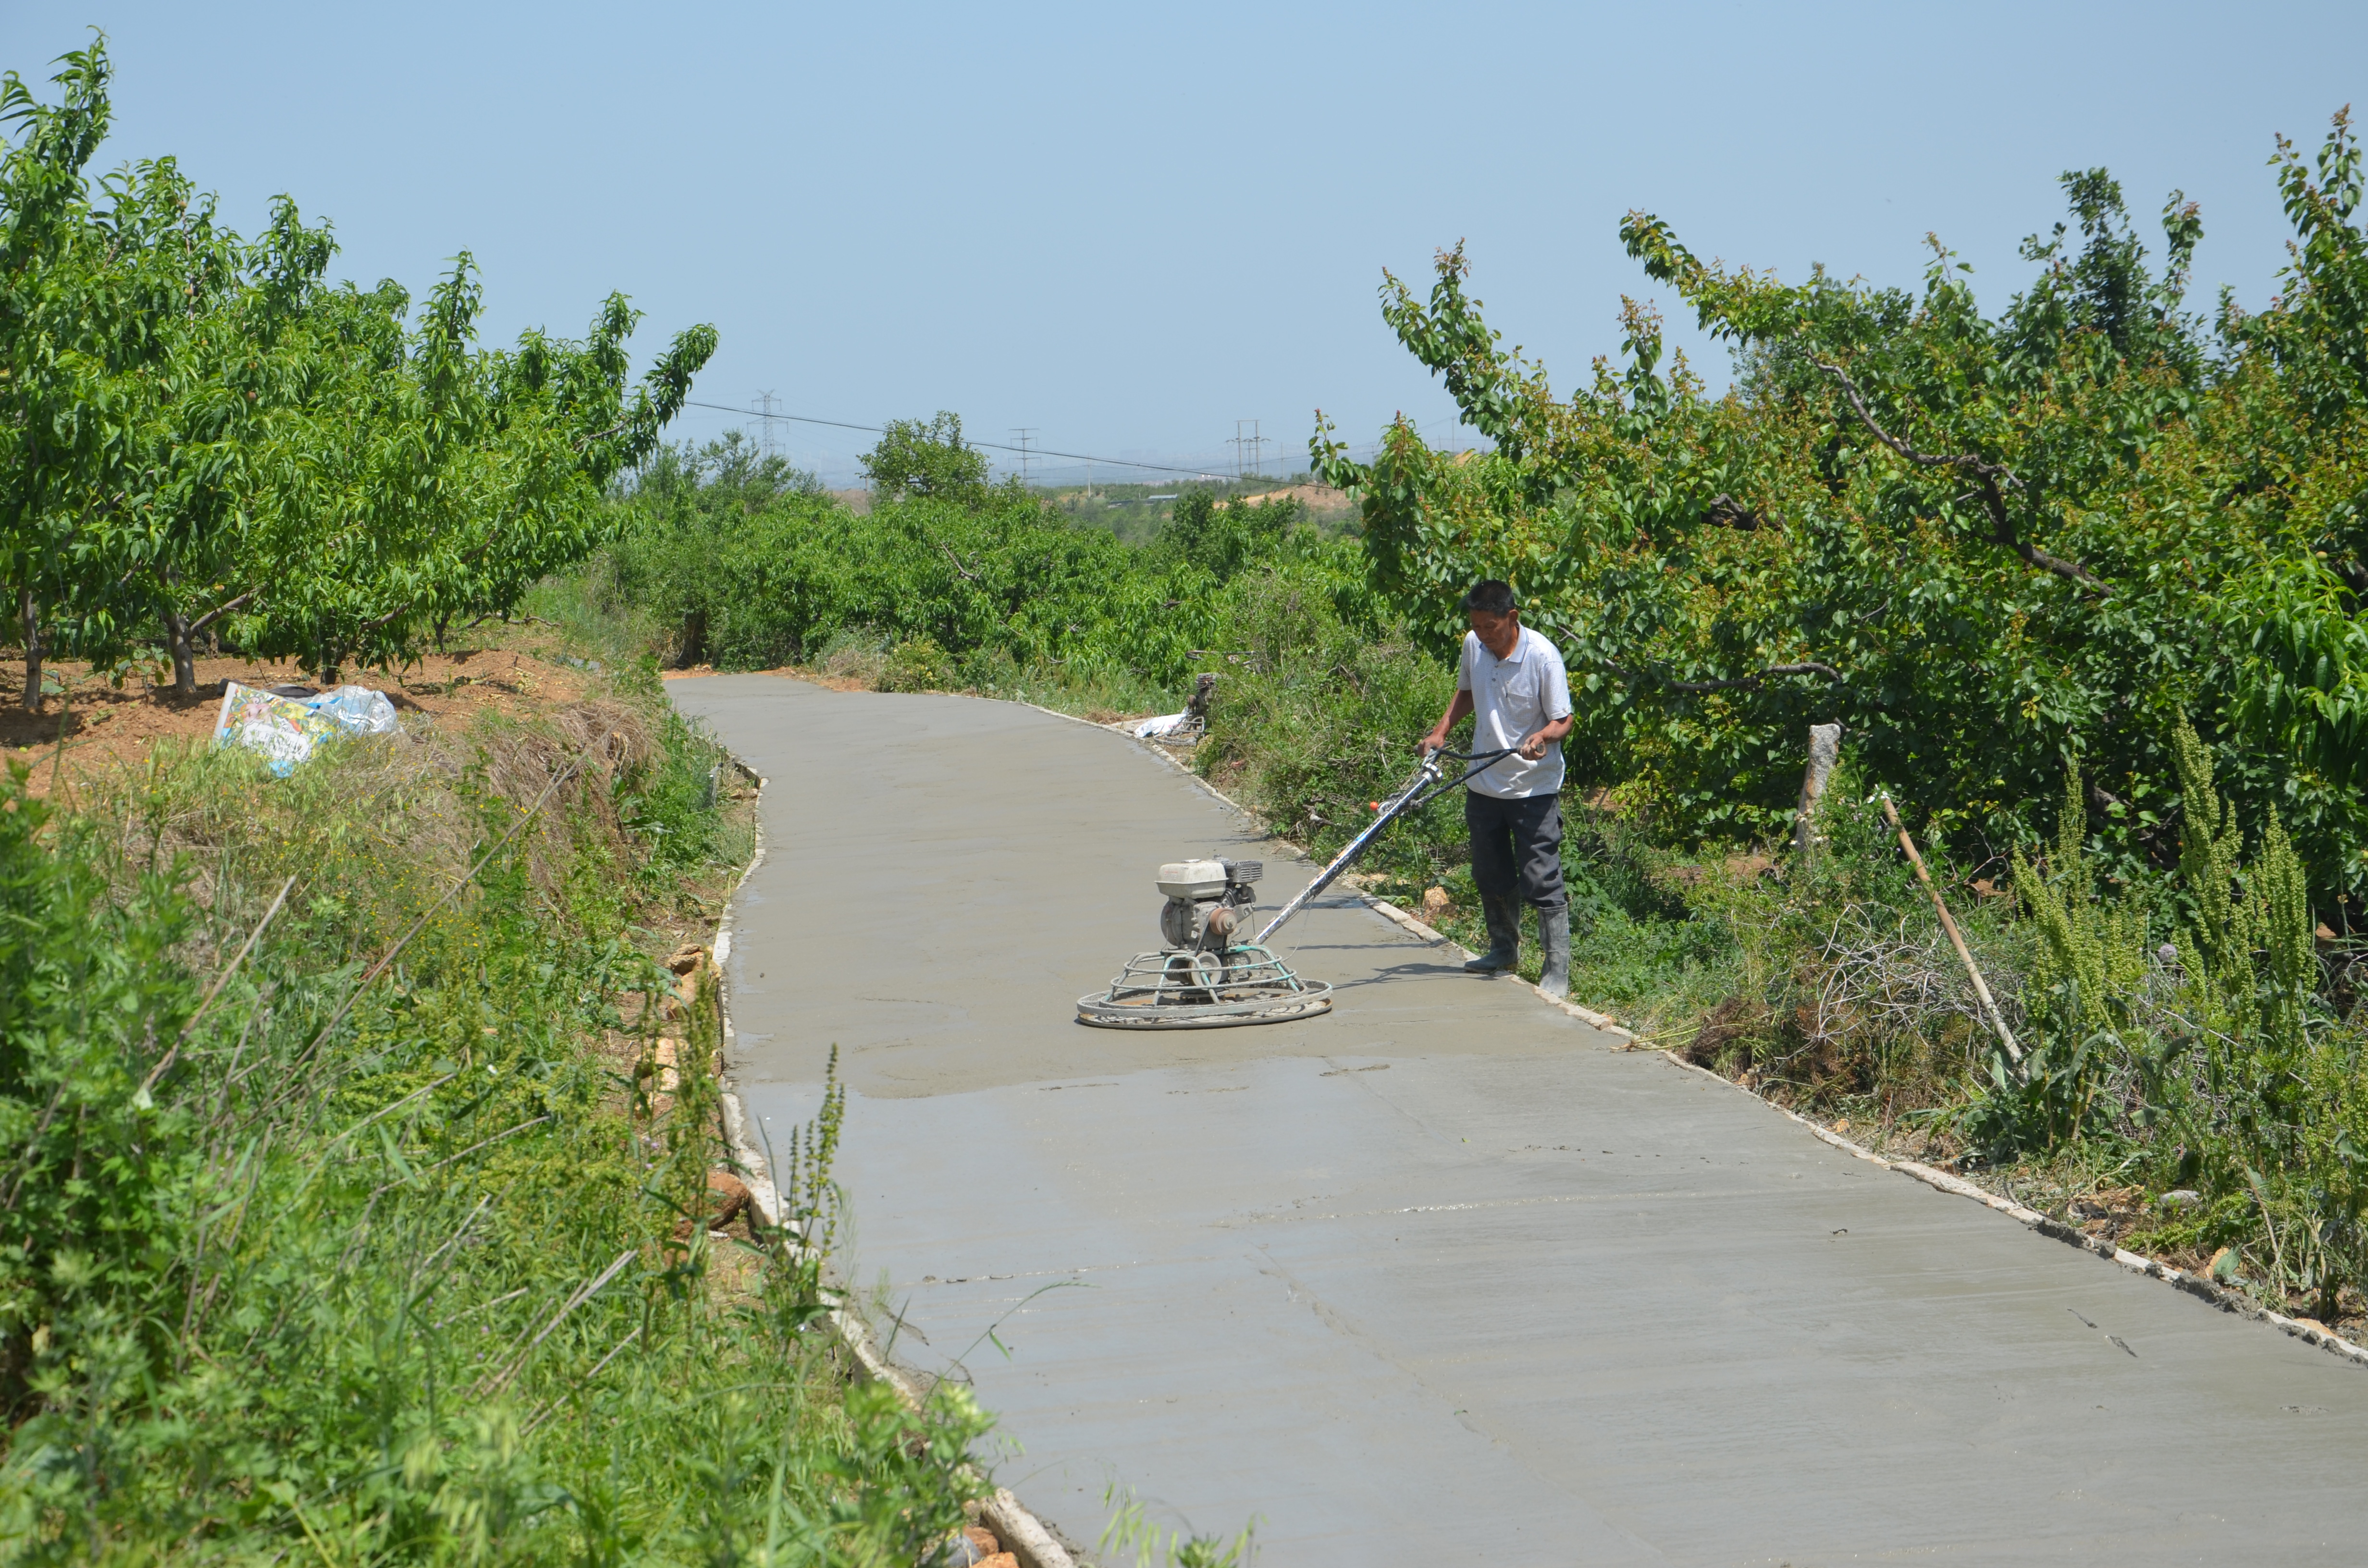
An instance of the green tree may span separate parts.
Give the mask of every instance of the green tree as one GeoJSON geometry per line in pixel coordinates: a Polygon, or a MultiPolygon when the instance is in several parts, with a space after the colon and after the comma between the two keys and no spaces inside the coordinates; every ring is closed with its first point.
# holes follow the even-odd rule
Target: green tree
{"type": "Polygon", "coordinates": [[[984,454],[964,443],[959,415],[942,410],[931,421],[894,420],[885,428],[881,441],[860,460],[867,479],[878,498],[932,497],[974,504],[985,498],[989,463],[984,454]]]}
{"type": "Polygon", "coordinates": [[[506,614],[533,584],[605,541],[607,486],[649,456],[716,343],[712,326],[682,332],[629,394],[626,344],[638,316],[620,294],[607,300],[582,341],[529,332],[510,352],[482,349],[474,337],[483,289],[465,252],[410,329],[407,297],[391,283],[367,292],[324,283],[335,242],[283,199],[263,240],[251,244],[215,223],[212,207],[167,158],[91,181],[85,170],[108,127],[105,40],[63,61],[61,103],[42,105],[13,73],[0,80],[0,119],[17,132],[0,156],[0,411],[11,460],[0,464],[0,575],[14,600],[27,654],[26,707],[39,710],[42,658],[54,648],[113,663],[162,647],[184,692],[193,691],[195,639],[213,628],[251,654],[298,654],[326,678],[347,659],[406,660],[461,617],[506,614]]]}
{"type": "Polygon", "coordinates": [[[2358,618],[2366,418],[2341,365],[2351,351],[2357,162],[2340,118],[2313,181],[2288,153],[2280,167],[2298,224],[2297,284],[2270,314],[2212,331],[2183,311],[2189,264],[2203,222],[2179,192],[2163,206],[2159,264],[2151,264],[2115,182],[2101,169],[2066,173],[2067,222],[2023,244],[2039,274],[1993,318],[1979,311],[1962,266],[1938,241],[1920,291],[1878,289],[1816,271],[1800,284],[1697,259],[1657,218],[1632,212],[1621,231],[1630,251],[1738,356],[1735,388],[1714,400],[1663,339],[1652,309],[1627,301],[1625,358],[1567,397],[1485,322],[1461,247],[1440,255],[1428,300],[1385,277],[1383,315],[1492,447],[1477,457],[1434,451],[1400,421],[1370,462],[1353,462],[1321,416],[1310,453],[1329,483],[1359,488],[1373,577],[1443,657],[1455,638],[1454,597],[1479,575],[1514,581],[1529,616],[1562,640],[1580,709],[1578,756],[1598,780],[1648,789],[1669,821],[1694,835],[1774,836],[1793,801],[1805,726],[1840,720],[1861,765],[1946,835],[1992,852],[2038,838],[2036,813],[2077,761],[2119,871],[2165,858],[2176,769],[2162,743],[2182,711],[2210,738],[2246,823],[2260,825],[2274,801],[2317,887],[2368,889],[2368,637],[2358,618]]]}
{"type": "Polygon", "coordinates": [[[63,89],[60,104],[40,104],[14,71],[0,76],[0,119],[17,136],[0,155],[0,376],[6,376],[7,461],[0,462],[0,574],[16,610],[26,655],[25,708],[39,710],[44,653],[55,637],[48,622],[61,608],[68,613],[94,573],[85,511],[121,434],[120,385],[127,353],[136,363],[149,346],[116,331],[122,312],[94,297],[108,282],[83,170],[108,131],[104,41],[64,57],[54,82],[63,89]]]}

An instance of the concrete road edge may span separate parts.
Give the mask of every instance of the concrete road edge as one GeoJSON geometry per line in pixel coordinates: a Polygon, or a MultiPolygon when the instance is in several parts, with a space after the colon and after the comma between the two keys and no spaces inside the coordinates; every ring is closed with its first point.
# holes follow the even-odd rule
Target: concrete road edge
{"type": "MultiPolygon", "coordinates": [[[[780,1195],[771,1176],[769,1162],[757,1145],[745,1108],[728,1074],[736,1036],[731,1014],[727,965],[739,892],[766,858],[767,846],[760,808],[768,780],[735,756],[733,765],[755,784],[758,807],[752,857],[727,897],[711,957],[718,990],[724,1059],[721,1097],[732,1156],[767,1224],[779,1229],[783,1223],[780,1195]]],[[[1022,1568],[1080,1568],[1076,1559],[1010,1491],[997,1486],[981,1505],[980,1514],[1006,1551],[1014,1554],[1022,1568]]],[[[924,1401],[913,1381],[881,1354],[860,1316],[842,1305],[832,1310],[825,1320],[850,1356],[865,1381],[885,1382],[909,1408],[918,1410],[924,1401]]]]}

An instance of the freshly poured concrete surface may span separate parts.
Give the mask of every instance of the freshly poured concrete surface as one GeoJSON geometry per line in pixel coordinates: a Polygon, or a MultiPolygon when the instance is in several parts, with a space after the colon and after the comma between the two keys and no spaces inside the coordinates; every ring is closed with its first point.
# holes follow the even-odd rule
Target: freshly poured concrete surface
{"type": "MultiPolygon", "coordinates": [[[[1298,1565],[1455,1562],[2353,1562],[2368,1557],[2368,1372],[1827,1146],[1745,1095],[1610,1042],[1509,983],[1480,983],[1357,903],[1323,900],[1282,934],[1303,971],[1339,986],[1332,1016],[1299,1024],[1140,1037],[1076,1025],[1072,1004],[1156,937],[1156,865],[1192,854],[1258,854],[1233,813],[1131,741],[1012,705],[954,698],[837,693],[769,675],[685,680],[670,689],[765,775],[768,859],[742,894],[731,974],[740,1090],[775,1139],[812,1112],[830,1045],[852,1090],[839,1168],[853,1207],[850,1277],[906,1309],[897,1358],[929,1371],[961,1364],[1020,1452],[998,1475],[1074,1539],[1099,1535],[1110,1483],[1133,1490],[1156,1517],[1225,1535],[1257,1518],[1266,1562],[1298,1565]]],[[[1269,904],[1303,884],[1309,868],[1268,854],[1269,904]]]]}

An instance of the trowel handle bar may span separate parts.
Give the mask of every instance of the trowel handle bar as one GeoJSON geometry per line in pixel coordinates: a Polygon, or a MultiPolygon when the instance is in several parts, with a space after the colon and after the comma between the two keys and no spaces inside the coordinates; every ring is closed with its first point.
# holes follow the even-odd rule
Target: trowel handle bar
{"type": "Polygon", "coordinates": [[[1252,945],[1264,946],[1280,927],[1341,875],[1394,819],[1425,803],[1446,790],[1465,783],[1516,749],[1505,748],[1494,752],[1471,756],[1474,766],[1453,780],[1442,782],[1443,771],[1439,759],[1443,753],[1429,753],[1405,787],[1389,799],[1377,804],[1373,819],[1348,845],[1255,936],[1252,945]]]}

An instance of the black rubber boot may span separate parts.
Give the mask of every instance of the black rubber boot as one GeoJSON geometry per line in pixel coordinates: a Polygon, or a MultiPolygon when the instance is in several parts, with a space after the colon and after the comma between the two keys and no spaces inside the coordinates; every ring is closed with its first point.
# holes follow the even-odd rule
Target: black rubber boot
{"type": "Polygon", "coordinates": [[[1549,997],[1562,999],[1568,994],[1569,943],[1568,905],[1538,906],[1537,918],[1540,943],[1543,952],[1543,971],[1538,984],[1540,991],[1549,997]]]}
{"type": "Polygon", "coordinates": [[[1518,903],[1510,896],[1483,894],[1482,899],[1484,915],[1490,938],[1490,947],[1487,951],[1467,961],[1464,967],[1469,973],[1496,973],[1517,967],[1520,926],[1518,903]]]}

